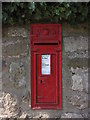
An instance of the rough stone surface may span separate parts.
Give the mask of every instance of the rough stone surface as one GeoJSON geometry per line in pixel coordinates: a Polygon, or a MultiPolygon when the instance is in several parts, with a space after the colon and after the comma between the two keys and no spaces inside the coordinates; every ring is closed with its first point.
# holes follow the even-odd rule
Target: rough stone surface
{"type": "MultiPolygon", "coordinates": [[[[14,37],[18,36],[27,37],[27,33],[28,33],[27,29],[26,29],[23,27],[17,27],[13,26],[15,27],[11,26],[13,27],[8,27],[7,30],[8,31],[7,34],[9,36],[14,37]]],[[[5,30],[6,30],[6,29],[5,28],[5,30]]]]}
{"type": "Polygon", "coordinates": [[[88,68],[82,67],[84,68],[78,68],[78,66],[75,70],[72,66],[70,70],[72,74],[72,77],[73,83],[72,88],[73,90],[77,90],[82,91],[83,90],[88,93],[88,68]]]}
{"type": "Polygon", "coordinates": [[[49,118],[49,115],[45,113],[40,113],[40,114],[34,117],[35,118],[49,118]]]}
{"type": "Polygon", "coordinates": [[[67,54],[70,59],[75,58],[88,58],[89,57],[88,54],[88,50],[82,50],[84,51],[80,50],[76,50],[78,51],[71,52],[67,52],[67,54]]]}
{"type": "Polygon", "coordinates": [[[88,50],[88,37],[79,36],[77,37],[65,37],[64,40],[65,52],[72,52],[80,50],[84,51],[82,50],[88,50]],[[73,43],[74,43],[74,44],[73,45],[73,43]]]}
{"type": "Polygon", "coordinates": [[[73,113],[66,113],[62,115],[61,118],[83,118],[82,115],[73,113]]]}
{"type": "Polygon", "coordinates": [[[83,91],[83,87],[82,80],[81,76],[75,75],[72,76],[73,84],[72,89],[75,90],[83,91]]]}
{"type": "Polygon", "coordinates": [[[10,65],[10,70],[9,68],[10,76],[10,80],[14,82],[16,86],[20,86],[18,87],[22,86],[25,86],[26,85],[25,76],[26,72],[25,74],[25,70],[22,63],[18,63],[12,62],[10,65]]]}
{"type": "Polygon", "coordinates": [[[88,53],[88,42],[87,25],[81,25],[74,27],[72,27],[69,25],[64,24],[63,29],[63,38],[62,59],[62,96],[63,94],[62,103],[62,110],[32,110],[31,107],[31,75],[30,77],[31,69],[31,63],[29,47],[30,33],[29,26],[22,26],[24,27],[19,26],[3,27],[2,52],[2,60],[3,58],[2,65],[2,84],[3,98],[1,99],[3,110],[2,115],[0,115],[3,118],[7,117],[26,118],[38,118],[36,119],[43,118],[45,119],[50,118],[87,118],[88,114],[88,92],[89,94],[88,87],[88,58],[89,60],[88,53]]]}
{"type": "Polygon", "coordinates": [[[71,104],[75,106],[79,109],[83,109],[88,108],[88,98],[86,94],[82,95],[81,95],[75,94],[77,95],[73,95],[71,98],[71,104]]]}
{"type": "Polygon", "coordinates": [[[23,112],[20,117],[21,118],[26,118],[27,116],[27,112],[23,112]]]}
{"type": "MultiPolygon", "coordinates": [[[[3,46],[2,48],[3,52],[3,54],[6,58],[8,56],[12,56],[15,55],[13,56],[25,54],[27,53],[27,43],[23,42],[21,43],[14,43],[7,46],[3,46]]],[[[8,42],[8,44],[9,44],[9,43],[8,42]]]]}
{"type": "Polygon", "coordinates": [[[3,109],[2,114],[5,118],[6,116],[10,118],[10,117],[14,117],[18,115],[19,113],[19,109],[17,105],[17,99],[13,96],[12,96],[8,93],[3,93],[3,103],[2,101],[3,109]]]}
{"type": "Polygon", "coordinates": [[[76,67],[80,68],[83,68],[84,67],[88,68],[88,59],[86,58],[81,59],[83,58],[78,58],[68,59],[67,57],[67,65],[69,68],[73,67],[74,68],[78,68],[76,67]],[[82,61],[82,62],[81,63],[81,61],[82,61]]]}
{"type": "Polygon", "coordinates": [[[86,36],[82,37],[84,36],[80,36],[74,37],[76,36],[72,37],[74,36],[70,37],[66,37],[62,40],[64,40],[65,51],[70,59],[75,58],[88,58],[89,57],[88,54],[88,36],[84,37],[86,36]]]}

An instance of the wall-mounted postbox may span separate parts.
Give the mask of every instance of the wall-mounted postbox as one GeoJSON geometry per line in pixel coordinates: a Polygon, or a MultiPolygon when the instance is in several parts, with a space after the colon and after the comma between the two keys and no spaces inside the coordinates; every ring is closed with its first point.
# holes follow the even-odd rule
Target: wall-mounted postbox
{"type": "Polygon", "coordinates": [[[34,109],[61,109],[62,103],[62,71],[61,73],[62,67],[61,51],[62,45],[61,28],[61,24],[31,24],[30,28],[31,32],[31,43],[30,41],[31,47],[31,108],[34,109]]]}

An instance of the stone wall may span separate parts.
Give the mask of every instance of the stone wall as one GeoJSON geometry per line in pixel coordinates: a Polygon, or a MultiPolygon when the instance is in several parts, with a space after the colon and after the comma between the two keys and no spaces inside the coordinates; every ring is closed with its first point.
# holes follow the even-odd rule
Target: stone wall
{"type": "Polygon", "coordinates": [[[31,95],[30,86],[30,82],[31,78],[30,73],[30,58],[29,51],[30,31],[30,27],[29,25],[23,26],[3,26],[3,30],[2,28],[3,33],[2,48],[2,58],[3,56],[2,65],[2,79],[3,83],[2,87],[3,91],[2,104],[3,109],[2,113],[2,117],[13,117],[18,118],[16,117],[24,118],[28,117],[33,118],[87,118],[88,116],[88,58],[88,28],[87,24],[79,25],[75,26],[71,26],[67,24],[63,24],[63,37],[62,58],[62,85],[63,97],[62,104],[63,102],[62,110],[31,110],[30,105],[31,98],[30,93],[31,95]]]}

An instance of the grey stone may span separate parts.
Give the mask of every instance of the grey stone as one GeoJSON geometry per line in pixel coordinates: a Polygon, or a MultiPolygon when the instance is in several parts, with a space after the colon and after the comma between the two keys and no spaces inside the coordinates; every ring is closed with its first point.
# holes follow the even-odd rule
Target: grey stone
{"type": "Polygon", "coordinates": [[[26,73],[24,67],[22,63],[18,63],[12,62],[10,65],[10,70],[9,68],[10,76],[10,81],[11,79],[12,83],[13,81],[16,86],[18,85],[18,87],[23,86],[25,86],[26,82],[25,79],[25,75],[26,73]]]}
{"type": "Polygon", "coordinates": [[[18,116],[19,111],[19,107],[17,105],[17,100],[15,96],[12,96],[8,93],[3,92],[3,103],[2,101],[3,109],[1,115],[6,116],[9,118],[11,117],[15,117],[18,116]]]}
{"type": "Polygon", "coordinates": [[[83,91],[83,87],[82,80],[81,76],[77,75],[73,75],[72,77],[73,83],[72,89],[75,90],[83,91]]]}
{"type": "Polygon", "coordinates": [[[27,85],[26,84],[25,77],[22,77],[21,81],[20,79],[19,82],[19,87],[27,85]]]}
{"type": "Polygon", "coordinates": [[[22,27],[9,27],[8,30],[8,36],[14,36],[12,37],[17,36],[27,37],[27,33],[28,33],[26,29],[22,27]]]}
{"type": "MultiPolygon", "coordinates": [[[[2,77],[2,72],[0,72],[0,78],[3,78],[2,77]]],[[[0,80],[1,80],[2,79],[0,79],[0,80]]]]}
{"type": "Polygon", "coordinates": [[[88,96],[85,94],[81,95],[83,94],[80,95],[76,94],[77,95],[73,95],[71,98],[71,103],[72,105],[77,107],[78,109],[82,109],[82,110],[86,108],[88,108],[88,96]]]}
{"type": "Polygon", "coordinates": [[[64,38],[63,41],[64,39],[65,52],[72,52],[80,50],[88,50],[88,37],[78,36],[80,37],[64,37],[64,38]]]}
{"type": "Polygon", "coordinates": [[[72,67],[76,68],[79,67],[79,68],[88,67],[88,59],[86,58],[81,59],[83,58],[78,58],[68,59],[67,57],[67,65],[69,68],[72,67]]]}
{"type": "Polygon", "coordinates": [[[35,118],[49,118],[49,115],[46,113],[42,113],[38,114],[39,115],[32,117],[35,118]]]}
{"type": "Polygon", "coordinates": [[[84,68],[79,68],[77,67],[76,69],[72,67],[71,67],[70,71],[72,74],[73,84],[72,88],[73,90],[77,90],[82,91],[83,90],[88,93],[88,68],[82,67],[84,68]],[[73,76],[73,74],[74,74],[74,75],[73,76]]]}
{"type": "Polygon", "coordinates": [[[2,97],[0,95],[0,108],[2,108],[2,97]]]}
{"type": "Polygon", "coordinates": [[[88,51],[86,50],[82,51],[84,50],[76,50],[78,51],[71,52],[67,52],[67,54],[70,59],[77,58],[89,58],[88,53],[88,51]]]}
{"type": "Polygon", "coordinates": [[[20,116],[20,118],[26,118],[27,117],[27,113],[25,112],[23,112],[20,116]]]}
{"type": "Polygon", "coordinates": [[[70,70],[72,73],[75,73],[75,70],[72,66],[70,70]]]}
{"type": "Polygon", "coordinates": [[[73,113],[66,113],[62,114],[61,118],[83,118],[81,114],[73,113]]]}
{"type": "Polygon", "coordinates": [[[15,43],[5,46],[3,45],[2,49],[3,53],[2,55],[6,57],[9,56],[7,57],[12,56],[10,57],[15,56],[25,55],[23,56],[27,55],[27,50],[28,52],[27,48],[28,50],[27,45],[27,43],[25,42],[21,42],[19,43],[15,43]]]}

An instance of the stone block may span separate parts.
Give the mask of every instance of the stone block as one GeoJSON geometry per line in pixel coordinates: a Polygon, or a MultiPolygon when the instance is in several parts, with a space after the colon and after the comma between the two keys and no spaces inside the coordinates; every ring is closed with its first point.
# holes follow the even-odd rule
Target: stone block
{"type": "Polygon", "coordinates": [[[85,58],[89,59],[88,52],[88,50],[76,50],[78,51],[71,52],[67,52],[67,54],[70,59],[80,58],[84,59],[85,58]]]}
{"type": "Polygon", "coordinates": [[[28,53],[27,43],[23,43],[25,42],[21,43],[18,43],[6,46],[3,46],[2,49],[2,55],[5,57],[11,56],[12,58],[12,56],[25,55],[28,53]]]}
{"type": "Polygon", "coordinates": [[[73,83],[72,89],[75,90],[83,91],[83,87],[82,80],[81,76],[77,75],[73,75],[72,77],[73,83]]]}
{"type": "Polygon", "coordinates": [[[19,107],[17,105],[17,98],[16,100],[15,96],[12,96],[8,93],[3,92],[3,100],[2,104],[3,108],[2,113],[3,116],[8,116],[8,118],[18,116],[19,112],[19,107]]]}
{"type": "Polygon", "coordinates": [[[72,67],[71,68],[70,70],[72,74],[72,80],[73,80],[72,84],[72,88],[73,90],[84,91],[88,93],[88,68],[82,67],[84,68],[79,68],[77,67],[76,69],[72,67]]]}
{"type": "Polygon", "coordinates": [[[74,37],[69,36],[71,37],[64,37],[63,39],[64,43],[63,41],[64,44],[65,52],[74,52],[80,50],[84,51],[82,50],[88,50],[88,37],[78,36],[76,37],[72,36],[74,37]]]}
{"type": "Polygon", "coordinates": [[[3,31],[3,37],[6,36],[12,36],[10,37],[18,36],[27,37],[28,36],[27,32],[28,33],[27,29],[23,28],[25,27],[14,26],[10,26],[12,27],[4,28],[3,31]]]}
{"type": "Polygon", "coordinates": [[[71,67],[75,68],[79,67],[78,68],[88,67],[88,59],[86,58],[81,59],[83,58],[78,58],[68,59],[68,57],[66,62],[68,67],[71,68],[71,67]]]}
{"type": "Polygon", "coordinates": [[[81,114],[73,113],[66,113],[62,114],[61,118],[83,118],[81,114]]]}
{"type": "Polygon", "coordinates": [[[77,92],[75,96],[74,94],[71,98],[71,103],[72,105],[77,107],[77,108],[82,110],[88,108],[88,96],[85,94],[81,94],[80,96],[77,92]]]}
{"type": "Polygon", "coordinates": [[[10,70],[9,68],[10,76],[10,81],[12,81],[15,85],[17,87],[25,86],[26,84],[25,78],[26,72],[24,67],[22,63],[18,63],[12,62],[10,65],[10,70]]]}

